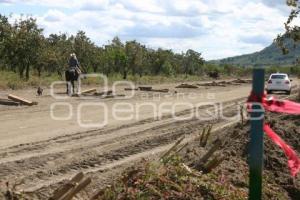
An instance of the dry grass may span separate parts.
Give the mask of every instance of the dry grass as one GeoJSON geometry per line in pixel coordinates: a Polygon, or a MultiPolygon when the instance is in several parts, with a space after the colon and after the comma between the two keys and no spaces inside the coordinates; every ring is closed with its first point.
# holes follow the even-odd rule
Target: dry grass
{"type": "Polygon", "coordinates": [[[59,76],[52,75],[39,77],[34,75],[32,75],[28,81],[21,79],[20,78],[18,74],[11,72],[4,71],[0,71],[0,89],[13,89],[13,90],[25,88],[30,87],[46,86],[50,85],[53,81],[56,81],[60,79],[59,76]]]}
{"type": "Polygon", "coordinates": [[[201,199],[221,199],[225,197],[228,199],[245,199],[247,196],[247,192],[233,187],[229,184],[223,184],[218,178],[218,177],[211,174],[202,174],[184,165],[180,157],[178,156],[173,156],[167,163],[155,161],[156,162],[151,162],[144,160],[141,166],[132,168],[129,172],[125,173],[119,181],[113,185],[99,192],[99,196],[94,199],[108,200],[119,199],[117,200],[134,199],[176,199],[180,200],[201,199]]]}
{"type": "MultiPolygon", "coordinates": [[[[28,81],[21,79],[17,73],[5,71],[0,71],[0,89],[20,89],[30,87],[46,86],[50,86],[52,82],[64,80],[64,78],[57,75],[43,75],[41,78],[34,74],[31,74],[30,78],[28,81]]],[[[183,75],[171,76],[164,76],[160,75],[156,76],[149,76],[147,75],[142,77],[129,75],[127,81],[131,81],[135,84],[139,84],[144,85],[152,84],[173,83],[189,81],[197,81],[202,80],[206,77],[194,76],[187,76],[183,75]]],[[[97,84],[103,85],[104,81],[99,78],[87,78],[82,80],[84,84],[89,85],[93,85],[97,84]]],[[[123,81],[122,76],[118,74],[113,74],[108,76],[108,82],[111,86],[115,81],[123,81]]]]}
{"type": "MultiPolygon", "coordinates": [[[[183,159],[179,156],[179,152],[189,144],[181,144],[185,137],[182,137],[165,153],[161,156],[159,160],[151,161],[143,160],[139,166],[136,166],[125,172],[121,178],[111,186],[99,191],[92,199],[111,200],[126,200],[130,199],[134,200],[145,199],[176,199],[180,200],[203,199],[244,199],[248,196],[246,191],[235,187],[229,183],[224,185],[224,180],[220,180],[219,177],[210,172],[205,174],[184,164],[183,159]]],[[[210,133],[211,126],[209,125],[204,130],[205,136],[210,133]]],[[[220,163],[214,164],[210,169],[217,167],[220,163]]]]}

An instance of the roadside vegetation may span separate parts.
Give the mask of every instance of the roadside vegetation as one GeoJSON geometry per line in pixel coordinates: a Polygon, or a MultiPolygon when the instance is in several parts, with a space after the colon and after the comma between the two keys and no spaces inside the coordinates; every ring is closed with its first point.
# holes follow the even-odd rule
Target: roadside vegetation
{"type": "MultiPolygon", "coordinates": [[[[167,156],[163,156],[162,159],[153,161],[143,161],[137,166],[131,168],[125,172],[122,177],[113,184],[99,191],[96,199],[102,200],[115,199],[179,199],[183,200],[198,199],[219,199],[238,200],[247,199],[248,195],[248,181],[249,171],[247,162],[248,156],[247,151],[249,139],[250,122],[246,121],[245,123],[239,123],[212,134],[212,140],[204,147],[199,142],[199,138],[192,142],[181,146],[177,144],[177,149],[172,148],[173,153],[169,150],[167,156]],[[204,166],[199,165],[199,160],[203,160],[205,156],[208,161],[204,166]],[[225,157],[219,162],[214,161],[221,156],[225,157]],[[220,146],[216,149],[217,141],[222,141],[220,146]],[[207,166],[210,166],[210,170],[207,170],[207,166]]],[[[286,165],[287,159],[280,149],[270,140],[266,138],[264,142],[265,148],[265,152],[263,186],[263,199],[295,200],[299,198],[300,191],[299,178],[292,178],[286,165]]],[[[284,140],[286,140],[293,146],[299,149],[299,137],[291,132],[295,132],[299,131],[298,121],[300,116],[286,116],[271,113],[273,114],[268,114],[267,119],[284,140]]]]}
{"type": "Polygon", "coordinates": [[[10,21],[13,20],[6,16],[0,15],[0,55],[2,59],[0,61],[0,70],[16,73],[22,81],[29,81],[31,76],[34,75],[38,77],[56,75],[63,79],[65,69],[66,69],[69,56],[71,53],[75,52],[80,62],[83,71],[87,73],[102,73],[108,76],[115,75],[120,75],[122,79],[128,79],[129,75],[142,77],[145,76],[156,76],[160,75],[169,76],[183,75],[187,76],[194,75],[203,75],[206,71],[201,53],[195,51],[190,49],[182,53],[175,53],[171,50],[163,49],[151,49],[136,41],[127,41],[124,43],[117,37],[113,38],[112,41],[108,41],[106,45],[98,46],[89,39],[85,32],[80,31],[75,35],[68,35],[67,33],[55,34],[51,34],[47,37],[43,35],[43,31],[37,24],[35,19],[31,17],[20,18],[11,25],[10,21]]]}
{"type": "MultiPolygon", "coordinates": [[[[114,38],[105,45],[99,46],[92,42],[85,32],[80,31],[75,35],[70,35],[66,33],[54,34],[50,34],[48,37],[44,36],[43,31],[37,24],[36,19],[29,17],[25,17],[18,19],[13,23],[11,18],[0,14],[0,28],[1,32],[0,37],[0,88],[4,89],[9,88],[14,89],[44,85],[48,86],[52,81],[64,79],[64,72],[67,67],[68,60],[70,53],[75,52],[80,62],[82,70],[86,73],[102,73],[109,77],[110,81],[121,80],[128,80],[143,84],[183,81],[190,81],[205,80],[208,78],[246,77],[251,75],[251,68],[237,65],[227,64],[213,64],[204,60],[201,53],[190,49],[185,52],[180,53],[176,53],[168,49],[152,49],[134,40],[123,42],[117,37],[114,38]]],[[[300,75],[300,68],[295,66],[287,67],[271,66],[266,69],[270,73],[277,71],[300,75]]]]}

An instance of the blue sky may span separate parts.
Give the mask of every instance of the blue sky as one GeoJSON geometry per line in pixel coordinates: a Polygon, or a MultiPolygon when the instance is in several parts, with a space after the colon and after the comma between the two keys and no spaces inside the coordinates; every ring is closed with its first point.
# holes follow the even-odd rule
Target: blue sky
{"type": "Polygon", "coordinates": [[[40,26],[44,28],[44,34],[64,32],[71,34],[75,34],[78,30],[83,30],[97,45],[104,45],[115,36],[119,36],[123,41],[135,39],[151,48],[156,48],[160,47],[173,50],[176,52],[186,51],[188,49],[192,49],[202,52],[205,59],[216,59],[248,53],[260,50],[269,45],[278,34],[283,32],[283,24],[287,18],[289,13],[289,9],[285,4],[285,0],[205,0],[25,0],[0,0],[0,13],[7,15],[12,14],[12,18],[19,18],[21,14],[34,16],[40,26]]]}

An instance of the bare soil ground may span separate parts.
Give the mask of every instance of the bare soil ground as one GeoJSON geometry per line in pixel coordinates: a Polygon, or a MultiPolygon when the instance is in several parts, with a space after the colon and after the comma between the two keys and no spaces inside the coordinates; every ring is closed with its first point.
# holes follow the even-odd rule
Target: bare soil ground
{"type": "MultiPolygon", "coordinates": [[[[226,156],[225,161],[211,173],[211,176],[215,176],[223,184],[228,185],[232,185],[232,187],[248,191],[248,165],[247,165],[250,124],[249,122],[243,126],[240,124],[226,127],[221,131],[217,131],[214,135],[215,138],[221,138],[224,142],[224,146],[220,149],[219,153],[226,156]]],[[[288,199],[295,200],[299,199],[300,195],[300,180],[299,176],[294,178],[291,175],[287,163],[287,158],[282,150],[272,141],[265,135],[264,146],[264,160],[263,183],[263,199],[280,199],[284,200],[288,199]]],[[[270,113],[267,113],[266,117],[266,121],[270,123],[273,130],[295,150],[299,156],[300,148],[300,116],[294,116],[270,113]]],[[[185,162],[191,166],[194,166],[196,159],[195,155],[200,156],[202,152],[198,142],[194,142],[181,153],[185,162]]]]}
{"type": "MultiPolygon", "coordinates": [[[[0,106],[0,120],[1,124],[0,135],[0,190],[5,191],[5,182],[9,181],[11,184],[20,183],[17,190],[23,190],[29,195],[28,199],[47,199],[52,192],[67,179],[82,171],[92,178],[93,182],[89,187],[89,191],[94,191],[111,183],[124,169],[139,161],[142,157],[150,158],[166,150],[182,135],[187,135],[190,140],[208,123],[214,124],[216,130],[233,123],[237,119],[224,119],[218,118],[212,121],[202,120],[189,116],[197,110],[188,106],[178,106],[174,108],[176,116],[189,118],[181,121],[176,120],[170,115],[170,111],[164,112],[160,120],[154,119],[152,107],[145,106],[141,109],[134,110],[135,115],[134,119],[122,121],[115,119],[111,111],[116,103],[125,102],[134,105],[139,105],[146,102],[153,103],[158,106],[168,102],[181,104],[188,102],[194,106],[200,102],[217,102],[224,103],[225,108],[217,108],[225,111],[231,115],[237,113],[237,102],[244,101],[250,91],[250,84],[234,85],[223,87],[201,87],[197,89],[175,89],[176,84],[156,85],[157,89],[169,88],[171,92],[167,94],[137,91],[133,98],[127,99],[104,99],[94,98],[87,100],[76,98],[69,98],[63,101],[59,101],[51,97],[47,89],[43,97],[35,97],[35,90],[9,91],[2,92],[2,97],[10,92],[30,99],[39,102],[39,105],[31,107],[14,107],[0,106]],[[78,106],[83,102],[105,103],[108,109],[107,124],[104,128],[90,128],[79,126],[78,121],[78,106]],[[69,120],[59,121],[51,119],[50,106],[56,102],[68,102],[72,107],[74,115],[69,120]]],[[[103,110],[94,107],[82,109],[83,123],[96,123],[103,118],[103,110]]],[[[55,110],[55,116],[65,117],[69,107],[58,106],[55,110]]],[[[207,117],[207,109],[215,109],[211,106],[202,106],[197,111],[207,117]]],[[[130,91],[124,91],[124,87],[118,87],[116,93],[130,95],[130,91]]],[[[64,92],[60,89],[58,93],[64,92]]]]}

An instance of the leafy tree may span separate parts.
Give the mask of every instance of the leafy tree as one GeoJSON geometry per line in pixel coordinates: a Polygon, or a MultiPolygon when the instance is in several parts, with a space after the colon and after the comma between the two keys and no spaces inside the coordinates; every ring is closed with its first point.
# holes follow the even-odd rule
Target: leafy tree
{"type": "Polygon", "coordinates": [[[91,41],[86,35],[85,32],[81,31],[79,31],[72,42],[74,42],[74,50],[76,54],[82,68],[85,72],[88,72],[90,67],[91,67],[93,56],[94,55],[93,48],[95,46],[91,41]]]}
{"type": "Polygon", "coordinates": [[[299,17],[300,9],[300,7],[299,0],[287,0],[286,2],[288,6],[290,6],[292,9],[286,23],[284,25],[285,29],[285,33],[282,35],[283,34],[279,34],[277,38],[275,40],[279,47],[281,47],[283,54],[287,54],[289,53],[289,49],[286,47],[285,40],[286,38],[290,38],[291,39],[295,42],[293,47],[297,46],[295,44],[296,43],[300,41],[300,27],[293,22],[299,17]]]}
{"type": "Polygon", "coordinates": [[[130,69],[132,73],[134,76],[138,73],[141,77],[143,73],[143,69],[145,54],[145,47],[143,46],[139,43],[135,41],[127,41],[126,44],[125,48],[127,59],[127,69],[130,69]]]}
{"type": "Polygon", "coordinates": [[[167,75],[170,76],[168,75],[173,75],[174,73],[173,67],[171,63],[167,60],[166,60],[162,67],[162,70],[163,74],[167,75]]]}
{"type": "Polygon", "coordinates": [[[74,43],[74,38],[73,36],[69,37],[65,34],[51,34],[46,40],[46,44],[44,47],[45,55],[43,59],[45,59],[46,66],[45,67],[46,70],[51,73],[56,72],[62,77],[63,76],[63,72],[67,66],[69,55],[70,57],[70,53],[74,51],[73,45],[74,43]]]}
{"type": "Polygon", "coordinates": [[[0,51],[1,55],[3,55],[3,51],[5,48],[6,40],[8,40],[10,36],[11,32],[11,25],[9,24],[8,19],[7,17],[0,14],[0,51]]]}
{"type": "Polygon", "coordinates": [[[7,50],[7,55],[12,58],[10,60],[11,64],[17,64],[19,72],[21,78],[25,77],[24,76],[24,72],[25,70],[26,80],[30,79],[29,78],[30,72],[30,68],[38,63],[39,55],[40,53],[42,40],[43,36],[41,34],[43,29],[38,28],[37,23],[36,25],[36,20],[30,17],[24,20],[19,18],[19,21],[16,21],[13,27],[13,31],[12,31],[7,50]]]}
{"type": "Polygon", "coordinates": [[[199,53],[193,50],[190,49],[185,53],[184,58],[184,74],[189,74],[191,75],[196,73],[200,73],[202,74],[203,72],[202,65],[203,67],[204,61],[202,57],[201,58],[201,53],[199,53]]]}
{"type": "Polygon", "coordinates": [[[27,81],[32,70],[40,76],[44,73],[52,74],[56,73],[63,77],[64,72],[67,67],[69,57],[71,53],[75,52],[82,67],[85,72],[103,73],[107,75],[112,74],[122,74],[124,79],[127,79],[128,74],[143,76],[144,75],[157,75],[162,74],[166,75],[187,74],[203,74],[204,68],[203,69],[204,61],[200,53],[192,50],[180,54],[175,53],[171,50],[167,50],[160,48],[156,50],[148,48],[134,40],[123,43],[120,38],[116,37],[106,45],[101,47],[94,44],[84,31],[78,31],[76,35],[69,35],[65,33],[51,34],[47,37],[43,36],[43,30],[37,26],[36,20],[30,17],[29,18],[16,20],[13,24],[9,24],[9,18],[0,14],[0,57],[1,55],[0,65],[1,69],[18,72],[21,78],[25,76],[27,81]]]}

